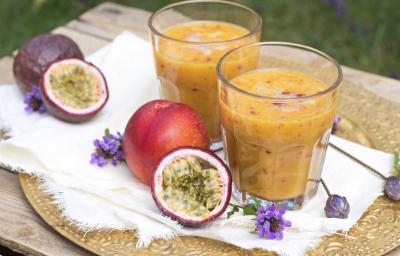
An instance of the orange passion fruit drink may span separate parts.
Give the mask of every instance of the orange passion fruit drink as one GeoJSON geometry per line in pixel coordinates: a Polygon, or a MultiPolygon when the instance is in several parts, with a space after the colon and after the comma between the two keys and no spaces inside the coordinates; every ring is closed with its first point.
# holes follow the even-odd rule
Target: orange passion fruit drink
{"type": "MultiPolygon", "coordinates": [[[[161,85],[161,96],[166,99],[187,104],[197,111],[201,116],[206,126],[211,141],[216,148],[221,141],[221,127],[218,106],[218,81],[216,71],[218,60],[228,51],[241,46],[260,41],[261,18],[252,10],[237,3],[225,1],[185,1],[167,6],[152,15],[149,21],[153,50],[155,58],[157,74],[161,85]]],[[[249,56],[241,56],[240,60],[230,67],[230,72],[239,73],[257,62],[258,56],[253,55],[249,56]]]]}
{"type": "Polygon", "coordinates": [[[226,156],[233,176],[235,195],[240,202],[246,203],[251,196],[268,201],[273,201],[288,209],[298,209],[317,192],[324,160],[338,99],[338,87],[342,78],[341,68],[333,58],[317,50],[305,46],[287,43],[270,43],[254,44],[235,49],[225,55],[220,61],[217,68],[219,79],[219,104],[226,156]],[[231,63],[236,63],[241,56],[250,54],[255,51],[259,56],[258,61],[252,68],[239,73],[231,73],[231,63]]]}

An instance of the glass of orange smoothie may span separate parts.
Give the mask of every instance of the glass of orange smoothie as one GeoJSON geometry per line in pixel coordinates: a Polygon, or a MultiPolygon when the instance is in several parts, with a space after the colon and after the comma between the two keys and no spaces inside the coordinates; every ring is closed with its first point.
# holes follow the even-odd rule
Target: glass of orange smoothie
{"type": "Polygon", "coordinates": [[[235,49],[223,56],[218,64],[217,71],[219,78],[219,104],[226,156],[233,176],[235,197],[245,204],[251,196],[268,201],[273,201],[288,209],[297,209],[316,194],[319,183],[338,98],[338,87],[342,78],[342,72],[338,63],[331,57],[315,49],[305,46],[290,43],[269,42],[253,44],[235,49]],[[259,56],[257,64],[253,68],[237,73],[231,73],[231,67],[242,55],[257,51],[259,56]]]}
{"type": "MultiPolygon", "coordinates": [[[[243,45],[254,43],[260,41],[261,20],[260,16],[252,10],[235,2],[212,0],[203,0],[201,1],[184,1],[167,6],[154,13],[149,20],[153,50],[155,58],[157,74],[161,85],[161,96],[166,99],[186,104],[192,107],[200,114],[206,125],[210,139],[214,147],[222,146],[222,141],[218,105],[218,81],[216,73],[216,65],[221,56],[230,50],[243,45]]],[[[236,73],[249,68],[248,66],[254,66],[257,61],[257,55],[242,56],[241,61],[230,67],[232,73],[236,73]]]]}

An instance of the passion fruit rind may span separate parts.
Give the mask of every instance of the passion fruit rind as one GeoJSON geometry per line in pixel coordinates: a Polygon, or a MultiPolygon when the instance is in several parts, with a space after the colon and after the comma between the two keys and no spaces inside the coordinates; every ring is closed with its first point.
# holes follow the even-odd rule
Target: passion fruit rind
{"type": "Polygon", "coordinates": [[[186,226],[196,227],[207,223],[221,215],[227,209],[231,194],[231,175],[229,169],[220,158],[210,151],[198,148],[190,147],[180,147],[168,153],[161,159],[152,179],[152,195],[158,207],[164,214],[186,226]]]}
{"type": "Polygon", "coordinates": [[[19,50],[13,61],[13,74],[19,88],[25,93],[32,91],[32,86],[37,86],[40,84],[41,76],[49,64],[67,58],[72,58],[85,59],[77,44],[73,40],[66,36],[59,34],[42,34],[33,38],[23,45],[19,50]]]}
{"type": "Polygon", "coordinates": [[[101,70],[92,63],[80,59],[72,58],[52,62],[43,74],[41,81],[41,92],[44,103],[49,113],[62,120],[75,123],[83,122],[91,118],[101,110],[107,102],[109,97],[109,93],[106,80],[101,70]]]}

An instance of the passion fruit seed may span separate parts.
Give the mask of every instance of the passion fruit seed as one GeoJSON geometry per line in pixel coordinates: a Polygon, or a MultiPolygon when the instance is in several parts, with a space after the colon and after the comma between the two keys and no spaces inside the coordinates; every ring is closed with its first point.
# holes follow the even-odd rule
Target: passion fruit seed
{"type": "Polygon", "coordinates": [[[222,196],[222,186],[220,178],[220,175],[217,170],[201,164],[195,157],[189,156],[175,160],[163,170],[163,192],[162,197],[165,202],[172,208],[180,211],[184,211],[187,215],[192,216],[205,218],[209,216],[211,211],[221,202],[222,196]]]}
{"type": "Polygon", "coordinates": [[[49,113],[61,120],[73,123],[77,123],[86,121],[95,116],[105,105],[109,98],[109,92],[106,80],[100,69],[91,63],[75,58],[71,58],[54,62],[48,66],[46,70],[42,75],[40,86],[43,101],[49,113]]]}
{"type": "Polygon", "coordinates": [[[50,80],[52,91],[57,99],[66,105],[76,109],[83,109],[87,108],[91,105],[96,103],[100,96],[100,89],[97,83],[98,80],[94,74],[88,71],[83,67],[75,65],[70,65],[66,64],[54,70],[50,75],[50,80]]]}

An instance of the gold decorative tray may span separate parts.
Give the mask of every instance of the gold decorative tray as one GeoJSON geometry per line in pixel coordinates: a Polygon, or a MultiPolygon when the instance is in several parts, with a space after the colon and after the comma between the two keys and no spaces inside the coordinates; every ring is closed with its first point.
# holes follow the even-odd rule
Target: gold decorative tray
{"type": "MultiPolygon", "coordinates": [[[[64,218],[60,210],[52,202],[52,198],[40,189],[38,178],[20,173],[20,183],[27,198],[38,214],[51,226],[62,235],[86,249],[98,255],[276,255],[272,252],[267,252],[259,249],[247,250],[222,242],[204,238],[183,236],[168,240],[156,239],[149,247],[136,249],[136,236],[135,231],[104,231],[100,230],[91,232],[82,231],[64,218]]],[[[342,118],[337,134],[342,137],[365,145],[389,152],[400,150],[400,125],[400,116],[398,112],[400,105],[386,100],[347,81],[343,81],[341,102],[338,111],[342,118]]],[[[316,248],[310,249],[307,254],[312,255],[382,255],[399,246],[400,246],[400,203],[395,203],[379,196],[374,203],[370,206],[357,223],[351,229],[346,236],[339,234],[324,237],[316,248]]]]}

